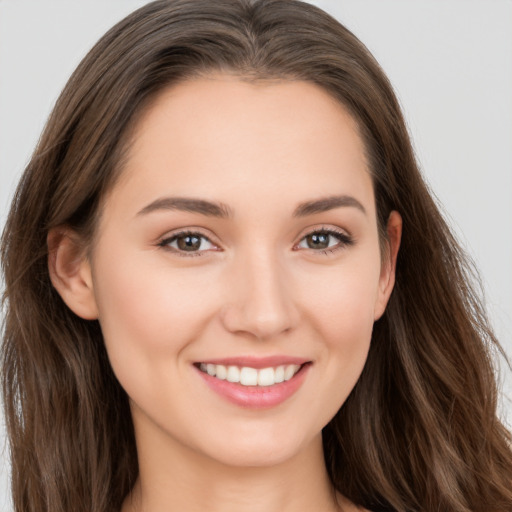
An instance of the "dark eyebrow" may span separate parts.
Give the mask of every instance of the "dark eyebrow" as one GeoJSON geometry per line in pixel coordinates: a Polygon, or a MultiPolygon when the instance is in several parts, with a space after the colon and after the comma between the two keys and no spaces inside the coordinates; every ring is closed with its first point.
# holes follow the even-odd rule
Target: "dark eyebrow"
{"type": "MultiPolygon", "coordinates": [[[[160,210],[178,210],[191,212],[213,217],[224,218],[232,217],[232,213],[229,207],[222,203],[213,202],[201,199],[181,197],[166,197],[155,200],[138,212],[137,216],[143,215],[160,210]]],[[[302,217],[323,212],[340,207],[355,207],[366,215],[366,210],[358,200],[350,196],[343,195],[341,196],[331,196],[301,203],[297,207],[294,211],[293,217],[302,217]]]]}
{"type": "Polygon", "coordinates": [[[366,211],[364,207],[358,200],[351,196],[342,195],[340,196],[332,196],[318,199],[318,200],[309,201],[299,204],[293,213],[293,217],[301,217],[323,212],[340,207],[352,207],[356,208],[366,215],[366,211]]]}
{"type": "Polygon", "coordinates": [[[228,206],[221,203],[212,202],[205,200],[193,198],[179,197],[166,197],[155,200],[138,212],[137,216],[146,214],[160,210],[178,210],[202,214],[203,215],[221,218],[227,218],[233,216],[228,206]]]}

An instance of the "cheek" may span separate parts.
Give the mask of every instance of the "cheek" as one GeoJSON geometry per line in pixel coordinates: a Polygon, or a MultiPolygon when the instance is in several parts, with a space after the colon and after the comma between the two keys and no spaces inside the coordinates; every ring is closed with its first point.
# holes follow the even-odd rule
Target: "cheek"
{"type": "Polygon", "coordinates": [[[378,293],[380,266],[377,250],[368,253],[356,254],[337,268],[331,269],[324,279],[315,283],[313,280],[304,283],[304,296],[308,298],[309,309],[316,318],[318,329],[326,333],[326,338],[337,344],[351,343],[351,340],[366,339],[371,333],[374,321],[374,311],[378,293]]]}
{"type": "Polygon", "coordinates": [[[378,282],[380,267],[378,252],[376,251],[374,257],[363,257],[355,259],[345,266],[340,266],[339,271],[332,272],[325,286],[308,287],[314,291],[308,295],[308,299],[311,322],[321,341],[318,345],[321,360],[326,362],[322,372],[324,376],[330,405],[329,409],[332,416],[344,402],[355,385],[365,365],[370,345],[374,321],[374,309],[378,291],[378,282]]]}
{"type": "Polygon", "coordinates": [[[161,264],[154,264],[155,259],[143,253],[117,258],[115,249],[107,253],[109,257],[98,257],[95,267],[95,294],[99,312],[99,318],[106,346],[113,369],[120,381],[134,379],[136,374],[141,380],[151,378],[157,365],[172,364],[176,359],[172,358],[198,336],[211,308],[201,297],[201,288],[205,287],[199,276],[189,273],[169,272],[169,268],[161,264]]]}
{"type": "MultiPolygon", "coordinates": [[[[345,288],[340,290],[338,294],[331,294],[330,301],[325,301],[323,312],[321,317],[322,325],[319,329],[323,334],[325,349],[329,354],[328,361],[333,374],[337,379],[339,375],[343,375],[343,382],[349,392],[355,384],[362,370],[365,363],[370,344],[373,326],[373,313],[372,300],[374,296],[371,288],[364,287],[358,282],[351,286],[347,282],[345,288]]],[[[341,390],[342,395],[346,395],[345,391],[341,390]]]]}

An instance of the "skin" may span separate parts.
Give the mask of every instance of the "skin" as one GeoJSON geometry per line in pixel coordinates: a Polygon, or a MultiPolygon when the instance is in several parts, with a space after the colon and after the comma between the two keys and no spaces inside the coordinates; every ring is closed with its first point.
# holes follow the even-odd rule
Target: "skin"
{"type": "Polygon", "coordinates": [[[78,252],[74,234],[64,229],[52,231],[50,267],[53,283],[71,309],[82,318],[99,319],[112,367],[130,398],[140,464],[140,477],[122,511],[182,511],[293,512],[317,510],[356,510],[355,506],[331,489],[323,460],[321,431],[345,401],[361,373],[367,357],[373,324],[383,313],[394,283],[394,271],[401,231],[401,216],[393,211],[388,222],[389,251],[382,257],[378,236],[373,188],[357,126],[345,109],[317,86],[298,81],[248,83],[227,75],[214,75],[180,84],[161,93],[139,121],[122,177],[106,199],[90,259],[78,252]],[[282,404],[265,410],[244,409],[208,389],[191,364],[207,359],[249,355],[264,356],[279,354],[304,357],[313,363],[300,389],[282,404]],[[167,196],[190,197],[223,203],[232,211],[232,218],[219,218],[188,211],[161,209],[139,214],[149,203],[167,196]],[[358,200],[363,209],[349,205],[297,217],[292,214],[299,203],[342,194],[358,200]],[[179,254],[176,233],[184,229],[203,235],[199,250],[179,254]],[[330,229],[353,241],[348,244],[333,234],[327,237],[330,253],[310,243],[309,233],[330,229]]]}

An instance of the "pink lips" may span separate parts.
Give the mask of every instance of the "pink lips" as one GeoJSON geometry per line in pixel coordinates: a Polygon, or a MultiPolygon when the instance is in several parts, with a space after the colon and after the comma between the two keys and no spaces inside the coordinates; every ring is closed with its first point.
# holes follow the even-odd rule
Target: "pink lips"
{"type": "Polygon", "coordinates": [[[226,358],[201,361],[206,364],[218,364],[227,366],[231,365],[241,367],[246,366],[258,369],[293,364],[302,365],[299,371],[289,380],[269,386],[245,386],[239,383],[234,383],[211,376],[198,368],[199,364],[193,366],[201,379],[215,392],[232,403],[245,408],[261,409],[277,406],[293,395],[300,387],[304,381],[312,362],[300,358],[276,356],[262,358],[250,357],[226,358]]]}

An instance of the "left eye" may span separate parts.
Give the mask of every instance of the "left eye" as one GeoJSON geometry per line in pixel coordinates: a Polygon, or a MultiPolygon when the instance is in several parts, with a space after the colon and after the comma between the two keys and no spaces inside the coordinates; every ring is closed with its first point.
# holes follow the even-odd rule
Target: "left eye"
{"type": "Polygon", "coordinates": [[[161,242],[160,246],[168,247],[180,252],[196,252],[211,249],[214,247],[213,243],[206,237],[198,233],[179,233],[161,242]]]}
{"type": "Polygon", "coordinates": [[[305,236],[298,245],[299,248],[323,250],[351,244],[352,242],[351,238],[344,234],[331,231],[316,231],[305,236]]]}

